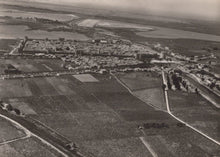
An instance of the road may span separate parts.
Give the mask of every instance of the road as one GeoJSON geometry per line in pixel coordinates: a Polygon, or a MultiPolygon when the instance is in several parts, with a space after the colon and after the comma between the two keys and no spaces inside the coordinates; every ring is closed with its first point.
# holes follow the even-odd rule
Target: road
{"type": "MultiPolygon", "coordinates": [[[[185,122],[174,115],[173,114],[170,109],[169,101],[168,96],[167,88],[164,90],[164,91],[166,103],[167,109],[168,114],[174,118],[178,121],[186,125],[186,126],[190,128],[201,135],[205,137],[216,144],[220,146],[220,142],[214,139],[208,135],[197,129],[186,122],[185,122]]],[[[163,82],[166,86],[167,87],[167,83],[165,77],[164,71],[162,71],[162,74],[163,82]]]]}
{"type": "Polygon", "coordinates": [[[64,146],[67,144],[62,141],[64,140],[60,140],[61,138],[52,135],[51,131],[46,131],[48,130],[41,126],[40,126],[37,124],[30,121],[25,118],[14,115],[0,109],[0,117],[5,119],[9,121],[16,126],[25,132],[27,137],[34,137],[40,140],[41,142],[55,150],[64,157],[83,157],[83,155],[78,152],[73,151],[69,150],[64,146]]]}
{"type": "MultiPolygon", "coordinates": [[[[129,87],[128,87],[119,79],[118,78],[115,74],[111,73],[110,73],[117,81],[119,84],[120,84],[129,91],[129,93],[144,103],[146,103],[146,102],[142,100],[142,99],[138,97],[131,91],[129,87]]],[[[152,103],[147,103],[148,105],[156,109],[156,110],[164,112],[164,110],[158,107],[151,104],[152,103]]]]}
{"type": "MultiPolygon", "coordinates": [[[[188,127],[192,129],[194,131],[198,133],[211,141],[220,146],[220,142],[214,139],[208,135],[197,129],[186,122],[177,117],[171,112],[169,102],[168,96],[168,92],[166,91],[168,91],[167,84],[165,77],[164,71],[162,71],[162,74],[163,84],[167,85],[166,86],[165,90],[164,88],[165,101],[167,109],[167,113],[172,117],[178,121],[184,124],[188,127]]],[[[119,79],[113,74],[112,74],[119,83],[127,89],[130,93],[136,97],[130,89],[119,79]]]]}
{"type": "Polygon", "coordinates": [[[189,83],[191,83],[200,90],[201,95],[209,101],[218,108],[220,108],[220,99],[219,95],[218,95],[210,89],[207,87],[206,87],[198,82],[188,75],[184,75],[185,78],[191,82],[189,83]]]}

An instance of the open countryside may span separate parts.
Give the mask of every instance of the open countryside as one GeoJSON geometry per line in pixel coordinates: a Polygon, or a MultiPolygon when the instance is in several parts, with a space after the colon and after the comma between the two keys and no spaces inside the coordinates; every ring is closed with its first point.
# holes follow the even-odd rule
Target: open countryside
{"type": "Polygon", "coordinates": [[[127,0],[121,1],[88,1],[67,1],[25,0],[20,1],[12,0],[0,0],[0,139],[0,157],[141,157],[220,157],[220,135],[219,131],[220,121],[220,78],[219,74],[220,46],[220,27],[218,19],[214,16],[215,6],[209,2],[197,2],[193,0],[186,2],[187,6],[192,6],[192,10],[180,2],[164,0],[159,3],[148,0],[142,0],[135,2],[127,0]],[[204,10],[202,4],[211,10],[205,15],[200,10],[204,10]],[[168,11],[173,12],[171,17],[168,11]]]}

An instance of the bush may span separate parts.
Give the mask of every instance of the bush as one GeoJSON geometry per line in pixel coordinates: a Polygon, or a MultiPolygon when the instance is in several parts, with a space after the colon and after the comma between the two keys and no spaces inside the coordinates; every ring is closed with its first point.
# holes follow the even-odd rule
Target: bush
{"type": "Polygon", "coordinates": [[[20,115],[21,114],[20,110],[15,108],[14,111],[17,115],[20,115]]]}
{"type": "Polygon", "coordinates": [[[12,105],[10,104],[8,104],[6,108],[7,108],[7,111],[12,111],[13,109],[12,105]]]}
{"type": "Polygon", "coordinates": [[[154,128],[158,129],[165,128],[169,128],[169,126],[167,124],[163,123],[146,123],[142,125],[144,126],[143,127],[146,129],[154,128]]]}
{"type": "Polygon", "coordinates": [[[181,123],[180,123],[175,124],[179,127],[185,127],[185,124],[181,123]]]}

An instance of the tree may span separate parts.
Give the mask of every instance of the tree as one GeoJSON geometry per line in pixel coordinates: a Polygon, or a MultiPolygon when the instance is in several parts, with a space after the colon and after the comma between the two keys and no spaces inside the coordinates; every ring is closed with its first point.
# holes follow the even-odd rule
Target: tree
{"type": "Polygon", "coordinates": [[[215,87],[215,83],[211,83],[210,86],[211,90],[212,89],[215,87]]]}
{"type": "Polygon", "coordinates": [[[12,111],[13,109],[12,105],[10,104],[9,103],[6,107],[7,111],[12,111]]]}
{"type": "Polygon", "coordinates": [[[168,75],[167,77],[167,85],[169,90],[171,90],[172,86],[170,82],[170,79],[168,75]]]}
{"type": "Polygon", "coordinates": [[[17,115],[20,115],[21,114],[20,110],[15,108],[14,111],[17,115]]]}
{"type": "Polygon", "coordinates": [[[175,84],[176,89],[180,90],[181,89],[180,86],[180,79],[181,81],[180,77],[177,77],[176,74],[173,74],[172,76],[174,86],[175,84]]]}
{"type": "Polygon", "coordinates": [[[166,85],[164,83],[162,86],[163,91],[164,90],[166,89],[166,85]]]}
{"type": "Polygon", "coordinates": [[[199,92],[197,88],[195,88],[195,93],[198,94],[199,94],[199,92]]]}

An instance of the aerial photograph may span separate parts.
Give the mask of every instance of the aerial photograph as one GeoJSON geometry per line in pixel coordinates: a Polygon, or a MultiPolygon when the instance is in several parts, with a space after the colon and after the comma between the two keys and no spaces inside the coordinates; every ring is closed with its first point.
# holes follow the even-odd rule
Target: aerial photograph
{"type": "Polygon", "coordinates": [[[220,157],[220,0],[0,0],[0,157],[220,157]]]}

